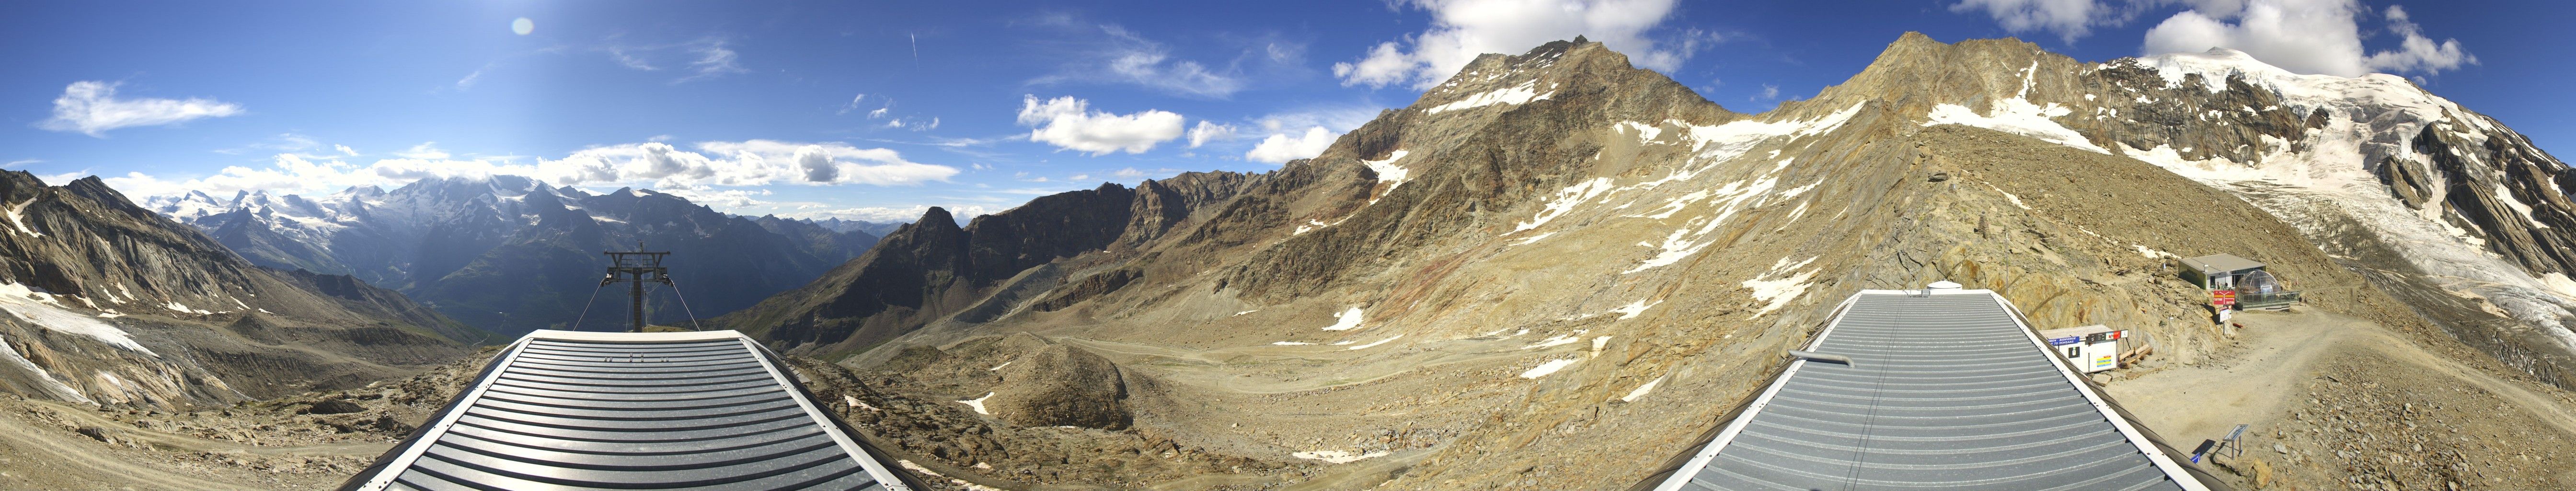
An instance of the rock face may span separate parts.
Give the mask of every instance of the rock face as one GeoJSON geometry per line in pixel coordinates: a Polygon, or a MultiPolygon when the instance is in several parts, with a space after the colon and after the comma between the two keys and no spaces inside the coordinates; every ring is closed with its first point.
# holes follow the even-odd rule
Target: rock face
{"type": "Polygon", "coordinates": [[[925,322],[963,311],[1024,270],[1080,254],[1158,237],[1172,227],[1169,217],[1184,216],[1197,206],[1227,195],[1247,181],[1238,175],[1191,174],[1143,184],[1144,193],[1112,183],[1094,189],[1042,197],[1012,211],[976,217],[968,226],[958,228],[947,210],[933,207],[919,220],[889,233],[876,247],[809,284],[764,301],[754,307],[719,319],[713,323],[748,332],[778,347],[798,354],[844,354],[901,336],[925,322]]]}
{"type": "Polygon", "coordinates": [[[461,344],[488,336],[394,294],[349,277],[261,268],[234,254],[208,236],[137,206],[93,177],[51,187],[25,172],[0,172],[0,199],[7,223],[0,225],[0,330],[8,361],[0,364],[0,390],[57,400],[170,408],[222,404],[314,389],[352,386],[400,374],[413,367],[444,362],[466,353],[461,344]]]}
{"type": "MultiPolygon", "coordinates": [[[[1849,81],[1759,115],[1731,112],[1593,42],[1553,42],[1519,55],[1484,55],[1409,106],[1386,111],[1317,155],[1262,174],[1208,173],[1043,198],[961,228],[917,225],[896,231],[861,259],[726,320],[782,348],[886,375],[884,389],[949,410],[1013,401],[996,388],[1041,353],[1066,352],[1063,401],[1123,401],[1130,431],[1173,435],[1177,444],[1337,466],[1280,479],[1348,489],[1596,489],[1625,487],[1703,434],[1735,402],[1756,395],[1784,349],[1805,343],[1840,300],[1861,289],[1913,289],[1941,279],[2004,293],[2040,328],[2105,324],[2145,333],[2157,363],[2194,364],[2233,345],[2228,330],[2205,320],[2207,295],[2173,278],[2171,259],[2228,252],[2267,263],[2318,310],[2367,319],[2435,343],[2456,338],[2546,375],[2553,347],[2523,314],[2568,303],[2550,291],[2563,169],[2502,127],[2395,79],[2297,77],[2227,52],[2081,63],[2011,39],[1944,44],[1910,33],[1849,81]],[[1107,360],[1124,389],[1077,358],[1075,346],[1107,360]],[[2435,155],[2461,149],[2450,170],[2435,155]]],[[[1066,421],[1018,419],[1005,407],[990,418],[1013,427],[1066,421]]],[[[1095,479],[1105,487],[1155,486],[1095,479]]]]}
{"type": "MultiPolygon", "coordinates": [[[[391,191],[361,186],[321,198],[246,192],[224,200],[200,193],[154,199],[154,210],[198,227],[255,265],[351,276],[400,291],[455,318],[508,336],[540,328],[567,328],[580,317],[606,259],[602,250],[631,250],[638,239],[652,249],[674,251],[668,263],[692,305],[684,310],[669,293],[650,298],[648,316],[654,323],[686,323],[689,311],[706,318],[739,309],[805,282],[869,249],[877,240],[870,223],[729,216],[669,194],[626,189],[600,195],[513,176],[424,179],[391,191]]],[[[586,328],[617,325],[616,318],[586,328]]]]}
{"type": "Polygon", "coordinates": [[[984,405],[992,414],[1012,424],[1027,427],[1070,426],[1116,430],[1127,428],[1132,418],[1124,403],[1128,395],[1118,367],[1105,358],[1082,349],[1060,344],[1051,344],[1011,359],[1002,370],[1001,381],[984,405]]]}

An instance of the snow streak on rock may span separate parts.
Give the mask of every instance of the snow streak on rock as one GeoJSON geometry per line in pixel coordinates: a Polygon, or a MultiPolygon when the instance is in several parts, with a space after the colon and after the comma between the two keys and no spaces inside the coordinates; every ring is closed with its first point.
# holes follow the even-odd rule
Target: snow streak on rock
{"type": "Polygon", "coordinates": [[[1556,372],[1578,361],[1577,359],[1569,358],[1565,359],[1558,359],[1545,362],[1520,374],[1520,378],[1531,379],[1536,379],[1556,372]]]}
{"type": "Polygon", "coordinates": [[[1494,90],[1469,96],[1460,100],[1426,109],[1426,113],[1436,114],[1442,112],[1469,109],[1497,104],[1506,104],[1519,105],[1535,100],[1545,100],[1552,96],[1555,84],[1550,84],[1550,91],[1546,93],[1536,92],[1534,80],[1515,87],[1494,90]]]}
{"type": "Polygon", "coordinates": [[[1966,107],[1953,104],[1940,104],[1930,111],[1923,126],[1954,124],[1978,127],[2028,136],[2055,143],[2105,154],[2112,153],[2091,142],[2081,134],[2052,120],[2070,114],[2073,110],[2051,101],[2044,106],[2031,103],[2027,97],[2035,82],[2034,73],[2038,65],[2036,61],[2023,71],[2023,86],[2014,97],[1992,101],[1986,115],[1980,115],[1966,107]]]}
{"type": "Polygon", "coordinates": [[[1403,150],[1394,150],[1386,159],[1373,161],[1363,160],[1362,162],[1376,174],[1381,182],[1387,183],[1386,189],[1376,196],[1371,198],[1369,203],[1373,204],[1402,185],[1409,180],[1409,170],[1405,167],[1393,164],[1405,157],[1410,152],[1403,150]]]}
{"type": "Polygon", "coordinates": [[[155,356],[159,355],[135,342],[125,331],[89,315],[74,312],[62,307],[54,295],[36,291],[16,283],[0,283],[0,309],[25,321],[53,331],[84,336],[128,350],[155,356]]]}

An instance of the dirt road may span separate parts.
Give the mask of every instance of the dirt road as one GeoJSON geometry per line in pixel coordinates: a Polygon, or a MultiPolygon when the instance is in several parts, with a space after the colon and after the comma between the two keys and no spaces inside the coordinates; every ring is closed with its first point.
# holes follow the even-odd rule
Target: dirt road
{"type": "MultiPolygon", "coordinates": [[[[2563,486],[2571,463],[2532,458],[2516,448],[2488,445],[2492,442],[2576,439],[2576,405],[2564,390],[2527,381],[2509,379],[2434,353],[2367,320],[2306,310],[2302,312],[2252,312],[2236,317],[2244,327],[2234,348],[2194,365],[2175,365],[2106,386],[2125,407],[2178,448],[2188,450],[2204,439],[2219,438],[2235,424],[2252,424],[2245,440],[2252,458],[2305,461],[2318,471],[2348,466],[2338,461],[2371,462],[2403,469],[2437,469],[2436,477],[2388,481],[2401,489],[2442,489],[2454,483],[2473,488],[2516,489],[2517,483],[2563,486]]],[[[2303,477],[2325,479],[2337,473],[2315,472],[2303,477]]],[[[2280,477],[2294,481],[2303,476],[2285,470],[2280,477]]]]}

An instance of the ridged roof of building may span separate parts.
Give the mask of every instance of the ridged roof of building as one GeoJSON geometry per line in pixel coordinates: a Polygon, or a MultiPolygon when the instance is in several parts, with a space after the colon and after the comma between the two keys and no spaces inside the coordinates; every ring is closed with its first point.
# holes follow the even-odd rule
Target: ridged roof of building
{"type": "Polygon", "coordinates": [[[346,490],[495,490],[680,489],[701,490],[910,490],[919,488],[821,408],[765,348],[734,331],[630,334],[539,330],[528,335],[500,355],[470,389],[424,427],[342,488],[346,490]]]}
{"type": "Polygon", "coordinates": [[[2056,358],[2002,298],[1984,290],[1866,291],[1849,300],[1807,351],[1849,357],[1850,363],[1795,359],[1773,383],[1654,490],[1812,490],[2201,490],[2210,489],[2056,358]]]}

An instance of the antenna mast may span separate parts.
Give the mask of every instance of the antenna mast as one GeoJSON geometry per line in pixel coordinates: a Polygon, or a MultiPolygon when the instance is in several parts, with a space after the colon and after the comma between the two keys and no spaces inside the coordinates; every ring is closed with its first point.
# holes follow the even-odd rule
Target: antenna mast
{"type": "Polygon", "coordinates": [[[639,239],[635,251],[625,252],[608,251],[603,253],[612,258],[612,265],[607,268],[607,273],[600,283],[601,288],[620,281],[630,283],[631,308],[630,315],[630,332],[643,332],[645,317],[644,285],[649,282],[660,283],[669,286],[673,284],[668,274],[668,268],[662,266],[661,262],[670,252],[648,252],[644,250],[644,242],[639,239]]]}

